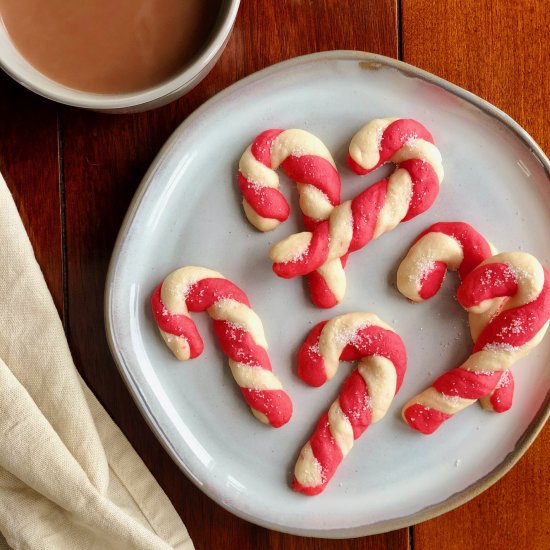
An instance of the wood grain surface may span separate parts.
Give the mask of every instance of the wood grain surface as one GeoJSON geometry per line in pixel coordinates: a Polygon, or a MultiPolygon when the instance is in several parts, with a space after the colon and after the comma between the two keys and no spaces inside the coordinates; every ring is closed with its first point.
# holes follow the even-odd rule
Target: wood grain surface
{"type": "Polygon", "coordinates": [[[0,167],[11,188],[64,323],[78,369],[158,480],[181,515],[198,549],[285,549],[294,550],[361,549],[370,550],[511,548],[543,549],[550,548],[550,523],[547,512],[550,489],[550,433],[547,428],[517,466],[491,489],[455,511],[415,527],[381,535],[344,541],[301,538],[269,531],[236,518],[208,499],[178,470],[147,427],[133,403],[109,354],[103,328],[103,292],[108,262],[124,213],[147,167],[171,132],[200,104],[235,81],[270,64],[301,54],[332,49],[357,49],[398,57],[457,83],[501,107],[525,126],[542,146],[548,148],[548,53],[545,41],[549,17],[541,2],[440,2],[424,0],[313,0],[243,0],[232,36],[221,59],[204,81],[187,96],[161,109],[138,115],[105,115],[59,106],[33,95],[4,76],[0,76],[0,167]]]}
{"type": "Polygon", "coordinates": [[[56,105],[29,92],[7,77],[4,73],[0,73],[0,169],[12,193],[42,269],[58,310],[62,314],[64,305],[63,284],[63,239],[59,179],[57,111],[56,105]]]}
{"type": "MultiPolygon", "coordinates": [[[[547,33],[550,20],[547,4],[533,0],[524,0],[517,2],[480,2],[476,0],[456,0],[441,2],[434,0],[402,0],[402,42],[403,60],[436,74],[475,93],[503,110],[522,125],[548,154],[550,143],[548,103],[550,64],[547,33]]],[[[548,516],[550,497],[550,430],[547,426],[533,445],[516,466],[501,480],[480,496],[461,507],[436,519],[416,526],[413,531],[414,547],[423,550],[450,550],[486,548],[527,549],[550,549],[550,520],[548,516]]]]}

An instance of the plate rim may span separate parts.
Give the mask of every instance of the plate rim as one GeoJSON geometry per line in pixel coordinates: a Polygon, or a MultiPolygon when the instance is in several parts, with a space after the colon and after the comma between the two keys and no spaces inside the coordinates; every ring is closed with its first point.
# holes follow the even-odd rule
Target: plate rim
{"type": "Polygon", "coordinates": [[[298,56],[269,66],[237,81],[208,99],[179,124],[155,157],[136,190],[120,228],[110,260],[106,278],[104,296],[104,322],[109,349],[120,374],[129,392],[150,429],[180,470],[205,494],[223,508],[242,519],[263,527],[295,535],[331,539],[353,538],[383,533],[408,527],[436,517],[457,508],[480,494],[494,484],[512,468],[526,452],[541,431],[550,415],[550,391],[531,422],[514,447],[494,469],[465,488],[442,501],[426,507],[412,514],[364,525],[326,530],[318,529],[295,528],[263,520],[216,498],[215,491],[200,481],[182,460],[154,416],[118,348],[112,321],[113,283],[121,251],[135,216],[148,189],[154,174],[172,148],[179,135],[216,102],[237,90],[278,72],[304,64],[327,61],[358,61],[365,69],[375,71],[385,67],[395,69],[406,76],[415,77],[437,86],[466,101],[506,126],[524,143],[543,168],[550,183],[550,162],[541,148],[522,126],[503,111],[476,95],[440,77],[402,61],[377,54],[354,50],[334,50],[298,56]]]}

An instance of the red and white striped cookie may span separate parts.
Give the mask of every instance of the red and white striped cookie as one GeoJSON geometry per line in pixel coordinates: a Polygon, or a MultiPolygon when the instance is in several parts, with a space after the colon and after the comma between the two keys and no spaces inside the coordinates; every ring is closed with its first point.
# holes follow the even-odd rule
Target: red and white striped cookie
{"type": "Polygon", "coordinates": [[[411,399],[403,408],[403,417],[409,426],[425,434],[433,433],[444,421],[481,398],[490,394],[499,384],[503,384],[502,374],[539,344],[548,328],[550,317],[550,273],[531,255],[523,252],[499,253],[485,261],[466,277],[459,288],[457,295],[459,302],[469,312],[481,315],[491,311],[491,319],[476,339],[472,354],[463,364],[439,377],[428,389],[411,399]],[[504,303],[503,297],[509,298],[504,303]]]}
{"type": "MultiPolygon", "coordinates": [[[[482,262],[497,253],[496,249],[470,225],[463,222],[438,222],[427,229],[418,236],[397,270],[397,287],[402,294],[413,302],[418,302],[431,298],[439,291],[448,269],[457,270],[461,281],[476,267],[482,262]]],[[[485,409],[500,413],[509,410],[513,402],[514,381],[511,373],[507,370],[502,376],[502,384],[489,395],[480,399],[480,403],[485,409]]],[[[469,319],[472,338],[474,342],[491,319],[490,311],[488,314],[478,315],[471,313],[469,319]]],[[[495,307],[499,307],[507,298],[495,301],[495,307]]]]}
{"type": "MultiPolygon", "coordinates": [[[[469,224],[462,222],[438,222],[429,227],[418,236],[397,270],[397,287],[403,295],[413,302],[421,302],[434,296],[440,289],[448,269],[457,270],[461,281],[476,267],[482,262],[497,253],[492,244],[488,241],[469,224]]],[[[484,409],[500,413],[511,409],[514,392],[514,379],[511,372],[505,370],[501,382],[494,391],[479,400],[484,409]]],[[[469,313],[470,331],[474,342],[491,319],[493,311],[479,315],[469,313]]],[[[507,298],[494,301],[494,309],[500,307],[507,298]]]]}
{"type": "Polygon", "coordinates": [[[350,146],[349,164],[359,174],[368,173],[387,162],[396,163],[396,169],[388,179],[384,179],[372,185],[352,200],[346,201],[334,208],[327,220],[317,225],[313,231],[294,234],[275,245],[270,252],[274,272],[281,277],[290,278],[309,273],[334,260],[344,257],[368,244],[371,240],[396,227],[399,223],[413,218],[429,208],[437,196],[443,175],[440,153],[433,143],[433,139],[429,132],[417,121],[405,119],[378,119],[370,122],[353,137],[350,146]]]}
{"type": "Polygon", "coordinates": [[[224,353],[228,356],[230,368],[243,396],[256,418],[275,427],[283,426],[292,416],[292,403],[272,369],[267,352],[267,344],[261,320],[251,308],[247,296],[241,289],[218,273],[203,267],[190,266],[181,268],[171,273],[154,291],[151,300],[153,315],[165,343],[177,358],[183,361],[196,357],[203,352],[203,342],[195,324],[189,315],[189,311],[196,312],[207,311],[213,320],[214,330],[224,353]]]}
{"type": "Polygon", "coordinates": [[[447,269],[458,271],[461,281],[465,278],[470,272],[482,262],[494,255],[496,251],[489,242],[470,225],[463,222],[438,222],[429,227],[418,236],[399,266],[397,273],[397,286],[399,291],[411,301],[418,302],[431,298],[439,291],[445,277],[447,269]]]}
{"type": "MultiPolygon", "coordinates": [[[[335,206],[340,203],[340,178],[333,159],[325,145],[314,134],[298,129],[283,130],[279,129],[271,129],[261,133],[244,152],[239,162],[238,183],[243,196],[243,206],[246,215],[251,224],[261,231],[270,231],[288,218],[290,210],[287,200],[279,190],[279,178],[276,171],[279,167],[296,183],[305,226],[307,230],[312,230],[320,223],[327,219],[335,206]]],[[[308,278],[312,300],[318,307],[332,307],[340,301],[345,292],[346,280],[343,268],[345,264],[345,259],[328,263],[308,278]]]]}
{"type": "Polygon", "coordinates": [[[334,375],[340,360],[350,361],[359,360],[358,367],[345,379],[338,397],[320,418],[313,434],[301,451],[295,467],[292,488],[309,496],[322,492],[344,458],[352,448],[355,440],[373,423],[383,418],[402,383],[406,368],[406,350],[400,337],[385,323],[372,313],[357,312],[339,316],[318,325],[311,331],[301,349],[299,356],[299,374],[307,382],[316,386],[334,375]]]}

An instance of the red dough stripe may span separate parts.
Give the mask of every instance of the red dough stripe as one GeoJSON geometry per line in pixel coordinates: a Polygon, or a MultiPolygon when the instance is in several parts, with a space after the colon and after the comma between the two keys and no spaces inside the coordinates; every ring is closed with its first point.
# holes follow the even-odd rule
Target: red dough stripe
{"type": "Polygon", "coordinates": [[[322,275],[316,271],[315,271],[306,276],[310,289],[310,294],[313,302],[317,307],[324,308],[331,308],[338,304],[338,300],[322,275]]]}
{"type": "Polygon", "coordinates": [[[402,162],[398,165],[398,169],[404,169],[408,171],[412,181],[412,195],[407,213],[402,221],[407,221],[419,215],[431,207],[439,192],[439,180],[435,171],[430,164],[420,159],[410,159],[402,162]]]}
{"type": "MultiPolygon", "coordinates": [[[[550,276],[548,271],[544,269],[544,285],[538,297],[530,303],[506,310],[494,318],[478,338],[473,351],[479,351],[490,345],[506,345],[514,347],[519,347],[530,341],[543,327],[550,317],[550,276]]],[[[498,297],[513,296],[517,291],[517,281],[515,275],[508,265],[500,263],[489,263],[474,270],[463,282],[458,291],[457,296],[459,301],[463,307],[468,308],[479,304],[486,300],[498,297]]]]}
{"type": "MultiPolygon", "coordinates": [[[[326,279],[317,271],[314,271],[306,276],[309,285],[311,298],[315,306],[327,309],[333,307],[339,303],[339,299],[336,297],[326,279]]],[[[347,261],[348,255],[344,255],[340,260],[342,267],[345,268],[347,261]]]]}
{"type": "Polygon", "coordinates": [[[499,380],[502,373],[497,371],[489,373],[477,373],[468,371],[464,369],[456,368],[445,373],[435,380],[432,386],[439,392],[450,397],[457,397],[477,400],[491,392],[495,387],[499,380]]]}
{"type": "Polygon", "coordinates": [[[286,278],[292,278],[301,274],[307,274],[315,270],[325,263],[328,256],[329,248],[329,229],[328,222],[323,222],[318,225],[316,229],[312,234],[311,241],[308,248],[302,256],[291,262],[274,263],[273,270],[279,277],[286,278]]]}
{"type": "Polygon", "coordinates": [[[507,310],[498,315],[479,336],[474,347],[474,352],[479,351],[491,345],[496,346],[503,345],[515,347],[523,346],[528,342],[540,331],[550,318],[550,278],[548,273],[545,269],[545,280],[543,288],[539,296],[533,301],[528,304],[507,310]]]}
{"type": "Polygon", "coordinates": [[[315,326],[309,333],[299,351],[298,358],[298,376],[304,381],[310,385],[316,387],[320,386],[326,382],[327,378],[323,358],[320,354],[319,345],[319,339],[323,328],[328,321],[323,321],[315,326]]]}
{"type": "Polygon", "coordinates": [[[358,250],[368,244],[372,239],[378,218],[379,213],[385,201],[387,191],[388,181],[384,179],[374,184],[365,190],[352,200],[351,207],[353,219],[353,235],[349,247],[349,253],[358,250]]]}
{"type": "Polygon", "coordinates": [[[240,288],[230,281],[226,279],[216,278],[205,278],[195,283],[188,291],[186,298],[186,304],[189,310],[195,312],[200,312],[204,311],[210,307],[216,302],[223,299],[232,299],[251,307],[246,295],[240,288]]]}
{"type": "Polygon", "coordinates": [[[238,175],[238,184],[244,198],[249,204],[254,205],[254,210],[261,216],[265,218],[275,219],[281,222],[286,220],[290,213],[290,208],[286,199],[277,189],[265,186],[262,186],[248,180],[239,172],[238,175]]]}
{"type": "Polygon", "coordinates": [[[373,170],[371,169],[365,169],[350,156],[349,152],[346,158],[346,161],[350,169],[358,175],[365,175],[371,171],[373,170]]]}
{"type": "Polygon", "coordinates": [[[291,155],[282,162],[281,167],[290,179],[296,182],[313,185],[327,196],[332,205],[337,205],[340,201],[340,181],[339,174],[331,163],[327,160],[321,157],[310,155],[295,156],[291,155]]]}
{"type": "Polygon", "coordinates": [[[505,264],[489,263],[473,271],[462,283],[457,292],[457,298],[464,308],[468,308],[480,304],[485,300],[497,297],[511,296],[515,294],[517,290],[517,282],[515,277],[509,266],[505,264]]]}
{"type": "Polygon", "coordinates": [[[368,390],[363,378],[356,369],[345,380],[339,395],[339,403],[343,412],[348,419],[353,429],[354,439],[358,439],[371,423],[372,416],[369,401],[368,390]]]}
{"type": "Polygon", "coordinates": [[[271,150],[274,139],[280,135],[284,130],[282,129],[269,129],[258,135],[251,146],[251,151],[255,159],[271,169],[271,150]]]}
{"type": "Polygon", "coordinates": [[[162,284],[159,284],[153,293],[151,299],[151,303],[153,316],[159,328],[166,333],[172,334],[185,339],[189,345],[190,351],[190,358],[194,358],[200,355],[204,348],[204,344],[195,324],[192,319],[184,315],[171,314],[167,311],[162,302],[160,296],[162,284]]]}
{"type": "Polygon", "coordinates": [[[418,291],[419,296],[424,300],[428,299],[435,295],[439,291],[446,275],[447,267],[445,263],[441,261],[436,261],[431,270],[423,275],[419,283],[420,287],[418,291]]]}
{"type": "Polygon", "coordinates": [[[394,154],[406,144],[409,140],[416,139],[422,139],[431,143],[435,143],[431,134],[422,124],[417,121],[412,119],[398,119],[390,124],[383,132],[379,150],[380,157],[380,161],[377,167],[384,163],[389,161],[394,154]]]}
{"type": "Polygon", "coordinates": [[[494,412],[501,413],[508,410],[512,407],[515,382],[513,377],[509,371],[505,371],[502,376],[490,398],[491,406],[494,412]]]}
{"type": "Polygon", "coordinates": [[[311,447],[314,455],[322,468],[323,487],[330,480],[339,465],[343,459],[343,454],[330,432],[328,418],[328,413],[324,413],[321,417],[313,434],[310,440],[311,447]]]}
{"type": "Polygon", "coordinates": [[[293,407],[289,396],[282,390],[266,390],[268,389],[259,390],[241,387],[240,389],[243,396],[248,405],[253,409],[265,415],[268,419],[271,426],[278,428],[287,423],[292,414],[293,407]]]}
{"type": "Polygon", "coordinates": [[[360,328],[355,335],[352,341],[344,350],[341,355],[341,360],[346,361],[357,359],[361,357],[372,356],[379,356],[384,357],[393,363],[396,370],[396,384],[395,393],[399,390],[402,383],[405,372],[407,358],[405,348],[399,335],[394,332],[375,325],[371,325],[360,328]]]}
{"type": "Polygon", "coordinates": [[[432,433],[444,422],[452,416],[436,409],[424,407],[422,404],[414,404],[406,409],[404,412],[404,418],[409,426],[422,433],[427,435],[432,433]]]}
{"type": "Polygon", "coordinates": [[[266,350],[261,346],[255,343],[251,335],[246,331],[240,328],[233,326],[229,323],[223,320],[213,320],[214,331],[220,343],[223,352],[230,358],[237,362],[256,367],[257,366],[269,371],[273,370],[266,350]]]}

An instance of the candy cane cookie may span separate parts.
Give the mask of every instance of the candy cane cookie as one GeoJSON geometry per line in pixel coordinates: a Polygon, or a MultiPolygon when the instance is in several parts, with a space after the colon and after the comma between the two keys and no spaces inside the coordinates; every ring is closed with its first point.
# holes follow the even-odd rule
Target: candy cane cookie
{"type": "MultiPolygon", "coordinates": [[[[311,230],[328,218],[335,205],[340,204],[340,178],[333,159],[325,145],[315,136],[308,132],[298,129],[283,130],[279,129],[271,129],[261,133],[244,152],[239,163],[238,184],[243,196],[243,208],[250,223],[263,232],[270,231],[288,218],[290,210],[287,200],[279,190],[279,178],[276,171],[280,166],[290,179],[296,182],[305,228],[311,230]]],[[[311,274],[308,279],[312,301],[319,307],[332,307],[340,301],[345,293],[346,281],[344,272],[345,258],[331,262],[311,274]]]]}
{"type": "Polygon", "coordinates": [[[496,251],[489,242],[470,225],[463,222],[438,222],[429,227],[418,236],[399,266],[397,273],[397,288],[405,297],[414,302],[420,302],[430,298],[438,292],[443,282],[447,270],[457,270],[461,281],[476,267],[482,262],[494,255],[496,251]]]}
{"type": "MultiPolygon", "coordinates": [[[[418,236],[397,270],[397,286],[399,291],[412,302],[420,302],[430,298],[439,291],[448,269],[458,271],[460,281],[464,279],[470,272],[482,262],[497,253],[496,248],[471,226],[463,222],[439,222],[429,227],[418,236]]],[[[494,391],[479,400],[483,408],[501,413],[507,411],[512,405],[514,386],[513,375],[506,370],[494,391]]],[[[474,343],[481,332],[491,319],[491,312],[480,315],[469,313],[469,325],[474,343]]],[[[499,300],[495,299],[495,309],[508,299],[504,297],[499,300]]]]}
{"type": "Polygon", "coordinates": [[[344,458],[352,448],[355,440],[373,423],[383,418],[402,383],[406,368],[406,350],[400,337],[385,323],[372,313],[359,312],[339,316],[321,323],[312,329],[300,351],[299,364],[300,376],[309,383],[316,385],[333,376],[340,360],[358,360],[358,366],[345,380],[337,398],[319,420],[311,437],[302,449],[295,466],[292,488],[307,495],[315,495],[322,492],[344,458]]]}
{"type": "Polygon", "coordinates": [[[452,416],[482,397],[491,393],[502,380],[503,373],[540,343],[548,328],[550,317],[550,275],[537,259],[525,252],[500,253],[485,261],[465,278],[458,290],[457,297],[462,306],[469,312],[481,314],[491,311],[492,317],[475,341],[473,352],[463,364],[437,378],[431,387],[411,399],[403,408],[403,417],[409,426],[425,434],[431,434],[452,416]],[[495,310],[495,301],[501,304],[499,309],[495,310]],[[507,297],[508,301],[502,302],[501,297],[507,297]]]}
{"type": "Polygon", "coordinates": [[[153,292],[151,300],[153,315],[165,343],[178,359],[184,361],[199,356],[203,350],[203,342],[195,324],[189,315],[189,311],[196,312],[207,311],[213,321],[214,330],[223,351],[229,358],[229,366],[245,400],[256,418],[274,427],[279,427],[287,423],[292,414],[292,402],[273,373],[267,351],[267,344],[261,320],[251,308],[246,294],[234,284],[215,271],[203,267],[187,266],[172,272],[153,292]]]}
{"type": "Polygon", "coordinates": [[[433,143],[433,138],[421,124],[413,120],[399,119],[376,119],[367,124],[353,137],[349,149],[349,164],[358,174],[365,174],[388,162],[396,163],[396,169],[389,177],[372,185],[352,200],[348,200],[335,207],[326,221],[320,223],[310,232],[303,232],[292,235],[273,246],[270,252],[274,272],[285,279],[309,273],[368,244],[371,240],[396,227],[399,223],[413,218],[429,208],[437,196],[443,175],[440,153],[433,143]]]}

